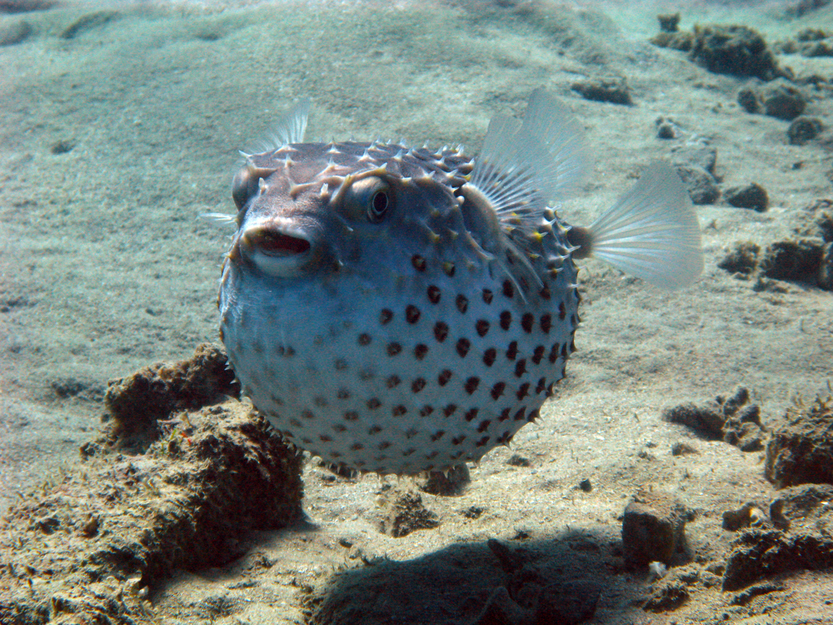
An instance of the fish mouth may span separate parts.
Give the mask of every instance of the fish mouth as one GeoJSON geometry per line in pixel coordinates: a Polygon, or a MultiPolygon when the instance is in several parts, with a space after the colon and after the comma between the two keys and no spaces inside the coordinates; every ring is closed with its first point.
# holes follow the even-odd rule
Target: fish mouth
{"type": "Polygon", "coordinates": [[[302,273],[311,256],[312,244],[300,231],[287,231],[274,226],[261,226],[249,227],[244,231],[239,242],[241,250],[259,269],[268,274],[281,277],[291,277],[302,273]]]}

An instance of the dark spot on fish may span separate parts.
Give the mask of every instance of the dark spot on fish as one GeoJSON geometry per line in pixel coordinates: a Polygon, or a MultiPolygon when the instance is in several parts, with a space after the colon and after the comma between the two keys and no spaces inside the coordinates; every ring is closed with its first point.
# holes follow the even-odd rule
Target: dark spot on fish
{"type": "Polygon", "coordinates": [[[301,414],[302,417],[306,419],[311,420],[315,418],[314,414],[311,411],[307,410],[303,410],[301,414]]]}
{"type": "Polygon", "coordinates": [[[440,321],[435,324],[434,329],[433,328],[435,337],[438,342],[443,342],[446,338],[448,334],[449,329],[447,324],[440,321]]]}
{"type": "Polygon", "coordinates": [[[392,357],[398,355],[402,350],[402,345],[396,342],[392,342],[387,345],[387,354],[392,357]]]}
{"type": "Polygon", "coordinates": [[[548,285],[544,285],[540,292],[540,296],[544,299],[546,300],[550,300],[551,298],[551,292],[548,285]]]}
{"type": "Polygon", "coordinates": [[[407,413],[407,408],[403,405],[397,405],[392,408],[392,415],[395,417],[401,416],[407,413]]]}
{"type": "Polygon", "coordinates": [[[484,319],[479,319],[475,325],[476,330],[479,336],[483,337],[488,333],[490,325],[488,321],[484,319]]]}
{"type": "Polygon", "coordinates": [[[301,422],[296,419],[292,418],[293,419],[289,419],[289,423],[294,427],[298,427],[299,429],[302,425],[301,422]]]}
{"type": "Polygon", "coordinates": [[[487,445],[491,437],[489,436],[484,436],[476,442],[476,447],[483,447],[487,445]]]}
{"type": "Polygon", "coordinates": [[[342,388],[338,390],[337,395],[338,399],[349,399],[351,396],[350,392],[346,389],[342,388]]]}
{"type": "Polygon", "coordinates": [[[467,393],[471,395],[475,392],[479,385],[480,381],[479,377],[469,377],[466,381],[464,387],[467,393]]]}
{"type": "Polygon", "coordinates": [[[381,325],[385,325],[390,322],[393,318],[394,314],[390,309],[383,309],[380,314],[380,321],[381,325]]]}
{"type": "Polygon", "coordinates": [[[497,444],[506,445],[512,440],[513,434],[508,431],[504,431],[496,440],[497,444]]]}
{"type": "Polygon", "coordinates": [[[507,407],[502,410],[498,419],[498,421],[502,422],[507,420],[511,417],[510,416],[511,409],[507,407]]]}
{"type": "Polygon", "coordinates": [[[451,441],[453,445],[459,445],[466,439],[466,435],[459,435],[459,436],[452,438],[451,441]]]}
{"type": "Polygon", "coordinates": [[[571,324],[574,328],[575,327],[577,326],[579,321],[577,316],[576,314],[572,314],[571,317],[571,324]]]}
{"type": "Polygon", "coordinates": [[[561,348],[560,356],[561,355],[566,360],[569,356],[568,347],[568,343],[564,343],[561,348]]]}
{"type": "Polygon", "coordinates": [[[527,421],[531,423],[532,422],[534,422],[539,418],[540,414],[539,410],[532,410],[527,416],[527,421]]]}
{"type": "Polygon", "coordinates": [[[431,405],[426,405],[421,408],[419,413],[421,417],[424,417],[428,416],[433,413],[434,409],[431,405]]]}
{"type": "Polygon", "coordinates": [[[558,358],[560,349],[560,343],[554,343],[549,354],[548,359],[550,363],[554,364],[558,358]]]}
{"type": "Polygon", "coordinates": [[[484,303],[489,304],[493,301],[493,293],[491,290],[487,289],[483,289],[482,294],[482,298],[484,302],[484,303]]]}
{"type": "Polygon", "coordinates": [[[338,433],[342,433],[347,430],[346,426],[340,423],[339,423],[332,425],[332,429],[336,432],[338,433]]]}
{"type": "Polygon", "coordinates": [[[468,305],[468,299],[464,295],[460,294],[456,298],[455,302],[457,309],[462,313],[466,313],[468,305]]]}
{"type": "Polygon", "coordinates": [[[517,341],[512,341],[508,347],[506,356],[508,360],[513,360],[517,357],[518,353],[518,346],[517,341]]]}
{"type": "Polygon", "coordinates": [[[466,356],[470,348],[470,342],[467,338],[462,338],[457,341],[456,350],[458,354],[461,358],[466,356]]]}
{"type": "Polygon", "coordinates": [[[500,381],[500,382],[495,383],[491,390],[491,396],[494,400],[498,400],[502,395],[506,386],[505,382],[500,381]]]}
{"type": "Polygon", "coordinates": [[[518,410],[514,416],[513,420],[516,421],[523,421],[525,418],[525,407],[523,407],[518,410]]]}
{"type": "Polygon", "coordinates": [[[371,336],[365,333],[364,333],[360,335],[359,334],[358,343],[361,346],[366,346],[370,344],[371,340],[371,336]]]}
{"type": "Polygon", "coordinates": [[[383,441],[385,442],[380,443],[377,447],[380,451],[389,448],[391,445],[391,443],[387,441],[383,441]]]}
{"type": "Polygon", "coordinates": [[[345,420],[351,422],[356,421],[360,418],[358,412],[354,411],[348,411],[343,414],[345,420]]]}
{"type": "Polygon", "coordinates": [[[504,280],[502,291],[504,296],[508,298],[512,298],[514,294],[514,286],[510,280],[504,280]]]}
{"type": "Polygon", "coordinates": [[[545,333],[549,333],[552,326],[552,319],[550,314],[545,314],[541,316],[540,322],[541,328],[545,333]]]}
{"type": "Polygon", "coordinates": [[[431,435],[430,439],[433,443],[439,440],[443,437],[446,432],[442,430],[440,430],[431,435]]]}
{"type": "Polygon", "coordinates": [[[351,445],[350,449],[354,451],[360,451],[360,450],[364,449],[364,445],[361,443],[359,443],[358,442],[351,445]]]}
{"type": "Polygon", "coordinates": [[[571,338],[570,347],[569,346],[570,353],[575,353],[573,352],[577,351],[577,348],[575,347],[574,338],[571,338]]]}
{"type": "Polygon", "coordinates": [[[346,369],[348,365],[347,364],[346,360],[342,359],[336,359],[334,363],[334,366],[336,370],[342,370],[346,369]]]}
{"type": "Polygon", "coordinates": [[[332,442],[332,438],[330,436],[326,435],[319,435],[319,440],[323,442],[332,442]]]}
{"type": "Polygon", "coordinates": [[[530,313],[525,313],[522,318],[521,323],[522,327],[526,333],[531,333],[534,323],[534,315],[530,313]]]}
{"type": "Polygon", "coordinates": [[[379,426],[379,425],[375,425],[370,428],[369,428],[368,432],[371,436],[372,435],[379,433],[382,431],[382,427],[379,426]]]}
{"type": "Polygon", "coordinates": [[[520,359],[516,364],[514,373],[516,377],[522,377],[526,372],[526,359],[520,359]]]}
{"type": "Polygon", "coordinates": [[[427,290],[427,295],[428,299],[432,304],[436,304],[440,302],[441,296],[441,292],[439,288],[434,285],[430,285],[427,290]]]}
{"type": "Polygon", "coordinates": [[[421,314],[418,308],[413,305],[409,305],[406,309],[406,319],[409,324],[415,324],[419,319],[421,314]]]}
{"type": "Polygon", "coordinates": [[[483,358],[483,363],[490,367],[495,362],[497,353],[495,348],[488,348],[484,353],[483,358]]]}
{"type": "Polygon", "coordinates": [[[530,383],[526,382],[520,386],[516,394],[517,400],[521,400],[529,394],[530,383]]]}
{"type": "Polygon", "coordinates": [[[426,268],[426,261],[422,256],[418,255],[413,255],[411,261],[412,259],[412,264],[417,271],[424,272],[426,268]]]}
{"type": "Polygon", "coordinates": [[[414,351],[414,355],[417,360],[423,360],[426,355],[428,351],[428,347],[424,344],[420,344],[415,345],[414,351]]]}
{"type": "Polygon", "coordinates": [[[543,358],[546,350],[543,345],[540,345],[535,348],[533,355],[531,359],[534,364],[539,364],[543,358]]]}
{"type": "Polygon", "coordinates": [[[478,408],[474,407],[476,408],[472,408],[465,413],[464,417],[467,422],[469,422],[473,421],[476,417],[479,411],[478,408]]]}
{"type": "Polygon", "coordinates": [[[443,270],[447,276],[452,277],[455,275],[456,268],[454,264],[450,262],[443,262],[443,270]]]}
{"type": "Polygon", "coordinates": [[[374,397],[367,401],[367,405],[368,409],[372,409],[371,410],[379,408],[381,405],[381,401],[377,398],[374,397]]]}
{"type": "Polygon", "coordinates": [[[326,407],[328,404],[327,399],[322,396],[316,396],[313,401],[316,406],[322,407],[326,407]]]}
{"type": "Polygon", "coordinates": [[[451,416],[457,409],[457,405],[455,404],[448,404],[443,410],[444,415],[446,418],[451,416]]]}
{"type": "Polygon", "coordinates": [[[564,303],[565,302],[561,302],[558,307],[559,313],[559,319],[563,321],[566,317],[566,307],[564,303]]]}
{"type": "Polygon", "coordinates": [[[426,386],[426,381],[422,378],[416,378],[412,383],[412,390],[415,394],[419,392],[426,386]]]}
{"type": "Polygon", "coordinates": [[[479,425],[477,431],[481,433],[486,431],[488,428],[490,424],[490,420],[483,420],[479,425]]]}
{"type": "Polygon", "coordinates": [[[546,391],[547,385],[547,383],[546,378],[543,377],[539,379],[539,380],[535,390],[536,394],[539,394],[546,391]]]}
{"type": "Polygon", "coordinates": [[[401,379],[396,375],[390,375],[386,380],[386,384],[388,388],[393,388],[397,386],[401,383],[401,379]]]}
{"type": "Polygon", "coordinates": [[[511,324],[512,316],[509,311],[503,311],[500,315],[500,325],[503,330],[509,330],[511,324]]]}
{"type": "Polygon", "coordinates": [[[452,372],[448,369],[441,371],[438,377],[438,383],[441,387],[446,385],[452,376],[452,372]]]}

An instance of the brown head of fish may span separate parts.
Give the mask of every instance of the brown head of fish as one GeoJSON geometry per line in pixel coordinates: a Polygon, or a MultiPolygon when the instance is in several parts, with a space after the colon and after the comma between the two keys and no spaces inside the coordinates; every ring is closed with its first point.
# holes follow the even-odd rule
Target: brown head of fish
{"type": "Polygon", "coordinates": [[[219,301],[222,336],[234,371],[252,402],[287,439],[327,461],[367,471],[402,474],[444,469],[480,458],[497,445],[507,444],[521,427],[538,418],[540,408],[564,374],[578,320],[579,297],[574,259],[592,254],[658,286],[672,288],[690,284],[702,270],[699,227],[685,188],[668,165],[651,164],[635,187],[587,229],[571,227],[559,219],[551,206],[564,197],[586,168],[579,130],[566,108],[543,90],[533,92],[524,121],[499,116],[492,120],[481,153],[473,159],[458,149],[414,149],[402,144],[374,142],[303,143],[309,105],[300,104],[279,124],[275,148],[249,156],[233,183],[237,229],[223,268],[219,301]]]}

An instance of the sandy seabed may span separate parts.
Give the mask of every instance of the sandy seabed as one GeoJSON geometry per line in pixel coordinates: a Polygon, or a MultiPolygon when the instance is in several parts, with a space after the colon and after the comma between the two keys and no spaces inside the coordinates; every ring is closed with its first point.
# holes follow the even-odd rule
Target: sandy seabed
{"type": "MultiPolygon", "coordinates": [[[[822,241],[816,221],[833,200],[833,141],[828,130],[800,146],[789,143],[789,121],[746,111],[737,103],[742,88],[762,89],[759,79],[709,72],[680,51],[651,45],[657,14],[680,8],[671,4],[458,1],[444,3],[246,3],[221,9],[209,3],[59,3],[45,10],[13,12],[13,7],[48,3],[0,2],[0,386],[0,491],[6,511],[27,491],[78,465],[78,449],[100,430],[106,383],[154,362],[186,359],[200,342],[218,342],[216,300],[219,266],[231,231],[199,216],[234,211],[229,187],[242,149],[254,149],[281,112],[302,96],[314,102],[308,138],[405,138],[417,145],[463,144],[477,150],[493,113],[521,114],[531,90],[543,85],[564,101],[583,125],[596,164],[579,194],[559,209],[566,221],[586,225],[657,158],[700,166],[704,152],[716,155],[712,182],[724,195],[698,207],[707,268],[697,284],[677,292],[661,292],[592,261],[584,262],[582,318],[566,379],[536,422],[470,470],[470,484],[457,496],[419,495],[436,524],[398,538],[379,530],[393,491],[412,489],[411,480],[337,477],[308,458],[303,475],[305,520],[283,530],[245,534],[237,558],[223,567],[182,571],[154,582],[145,595],[148,622],[283,623],[544,623],[505,578],[530,568],[568,595],[571,583],[598,599],[587,615],[577,608],[560,622],[619,623],[833,623],[833,581],[828,570],[790,570],[741,597],[710,582],[738,533],[723,529],[723,513],[757,501],[763,510],[779,493],[763,474],[764,450],[748,451],[660,419],[663,408],[749,389],[766,431],[777,429],[795,398],[827,393],[833,354],[833,295],[811,279],[773,280],[755,272],[748,277],[717,267],[740,241],[766,248],[784,241],[822,241]],[[685,528],[686,555],[662,580],[622,565],[622,512],[638,492],[662,492],[692,511],[685,528]],[[586,100],[572,87],[585,82],[626,82],[633,105],[586,100]],[[770,201],[763,212],[728,205],[728,191],[753,183],[764,186],[770,201]],[[658,138],[658,119],[673,136],[658,138]],[[336,569],[347,571],[332,584],[327,581],[336,569]],[[693,452],[671,453],[682,442],[693,452]]],[[[833,30],[833,4],[799,15],[786,3],[701,3],[686,5],[680,24],[744,24],[758,30],[772,47],[811,27],[833,30]]],[[[807,99],[805,114],[833,127],[833,56],[775,55],[807,99]]]]}

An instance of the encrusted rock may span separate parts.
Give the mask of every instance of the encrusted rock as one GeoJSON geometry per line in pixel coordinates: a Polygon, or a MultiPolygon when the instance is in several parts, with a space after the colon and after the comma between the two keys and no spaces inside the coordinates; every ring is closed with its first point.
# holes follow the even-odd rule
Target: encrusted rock
{"type": "Polygon", "coordinates": [[[667,494],[652,492],[640,491],[626,507],[623,520],[622,535],[625,563],[630,568],[639,568],[655,561],[669,565],[677,552],[683,552],[685,548],[684,530],[686,521],[691,520],[691,513],[681,502],[667,494]]]}
{"type": "Polygon", "coordinates": [[[825,398],[818,397],[809,405],[797,404],[788,409],[785,423],[774,431],[766,447],[765,475],[778,488],[806,483],[833,484],[833,397],[829,396],[825,398]]]}

